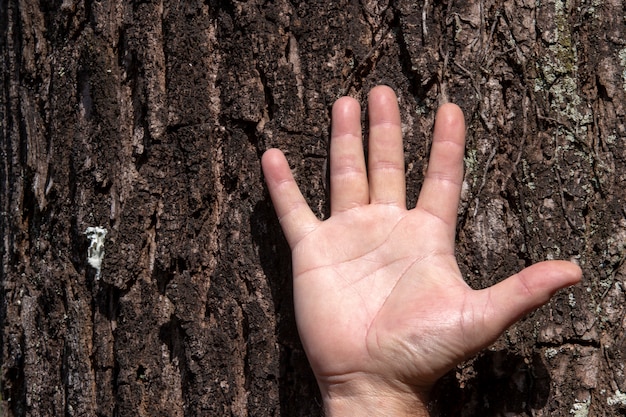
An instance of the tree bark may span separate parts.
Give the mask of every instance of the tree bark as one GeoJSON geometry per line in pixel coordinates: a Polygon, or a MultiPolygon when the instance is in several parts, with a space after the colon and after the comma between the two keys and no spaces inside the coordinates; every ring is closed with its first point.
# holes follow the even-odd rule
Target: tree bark
{"type": "Polygon", "coordinates": [[[465,177],[458,227],[458,257],[462,271],[474,289],[491,285],[529,264],[546,259],[572,259],[585,270],[582,284],[558,294],[550,303],[512,327],[492,348],[448,374],[433,392],[433,413],[463,416],[620,416],[626,411],[625,327],[626,167],[626,32],[624,3],[575,0],[517,1],[342,0],[334,2],[244,1],[1,0],[0,15],[2,81],[0,107],[0,257],[1,416],[321,416],[316,385],[299,342],[292,310],[289,252],[262,181],[259,157],[270,146],[284,149],[308,203],[321,218],[328,216],[327,169],[330,105],[346,93],[364,102],[369,88],[383,82],[398,92],[404,125],[409,206],[414,205],[424,173],[435,110],[442,101],[457,102],[465,112],[468,129],[465,177]],[[98,269],[96,242],[87,227],[105,228],[104,255],[98,269]]]}

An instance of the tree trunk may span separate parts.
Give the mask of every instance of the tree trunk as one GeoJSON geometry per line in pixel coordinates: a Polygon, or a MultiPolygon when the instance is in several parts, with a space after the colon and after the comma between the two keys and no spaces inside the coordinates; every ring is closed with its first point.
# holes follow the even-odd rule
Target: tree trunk
{"type": "Polygon", "coordinates": [[[259,157],[270,146],[284,149],[307,200],[320,217],[328,216],[326,169],[331,103],[347,93],[364,102],[369,88],[384,82],[398,92],[404,125],[409,206],[414,204],[422,181],[436,107],[443,101],[457,102],[465,111],[468,130],[465,179],[458,228],[458,258],[467,280],[475,289],[491,285],[533,262],[555,258],[576,260],[585,272],[583,284],[558,294],[550,303],[513,326],[493,347],[444,377],[432,397],[435,414],[462,416],[620,416],[626,411],[625,337],[626,239],[626,124],[626,5],[618,0],[604,2],[576,0],[514,1],[342,0],[334,2],[244,1],[0,0],[0,45],[2,76],[0,108],[1,299],[0,322],[2,416],[321,416],[316,385],[298,339],[292,309],[289,252],[262,181],[259,157]]]}

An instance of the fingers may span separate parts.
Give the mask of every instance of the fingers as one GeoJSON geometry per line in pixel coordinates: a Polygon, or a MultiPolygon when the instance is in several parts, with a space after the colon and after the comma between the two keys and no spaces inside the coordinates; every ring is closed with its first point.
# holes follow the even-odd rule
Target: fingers
{"type": "Polygon", "coordinates": [[[453,104],[444,104],[437,112],[430,156],[426,176],[417,203],[417,208],[424,210],[437,217],[447,224],[453,241],[456,225],[456,219],[463,178],[463,164],[465,137],[465,130],[464,117],[460,108],[453,104]]]}
{"type": "Polygon", "coordinates": [[[491,343],[507,328],[526,314],[546,303],[557,290],[578,283],[582,276],[582,271],[577,265],[566,261],[547,261],[532,265],[507,279],[481,292],[486,297],[483,301],[487,307],[485,329],[480,332],[485,338],[483,345],[491,343]]]}
{"type": "Polygon", "coordinates": [[[307,234],[318,226],[319,221],[309,207],[301,193],[294,179],[289,167],[286,159],[282,152],[276,149],[271,149],[266,151],[262,158],[262,167],[265,178],[275,210],[284,233],[289,244],[292,249],[307,234]]]}
{"type": "Polygon", "coordinates": [[[368,182],[363,150],[361,131],[361,111],[359,103],[353,99],[346,96],[336,101],[332,110],[332,122],[330,152],[330,181],[331,215],[365,204],[369,202],[368,182]]]}
{"type": "Polygon", "coordinates": [[[369,188],[370,202],[376,204],[391,204],[406,207],[406,201],[404,159],[400,115],[396,96],[391,88],[384,86],[378,86],[371,90],[368,101],[369,119],[370,130],[368,147],[369,151],[368,158],[369,188]]]}

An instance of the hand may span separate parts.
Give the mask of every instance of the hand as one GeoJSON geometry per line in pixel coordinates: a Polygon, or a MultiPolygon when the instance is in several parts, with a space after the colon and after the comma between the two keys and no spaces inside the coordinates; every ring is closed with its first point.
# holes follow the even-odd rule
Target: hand
{"type": "Polygon", "coordinates": [[[456,262],[454,248],[457,209],[462,185],[465,128],[462,111],[454,104],[442,105],[437,114],[429,164],[416,207],[406,210],[404,159],[399,110],[396,97],[391,88],[378,86],[369,95],[369,156],[366,170],[361,137],[359,103],[345,96],[333,105],[330,156],[331,217],[325,221],[318,220],[306,203],[295,182],[284,155],[278,149],[267,150],[262,159],[263,171],[278,218],[292,251],[295,311],[300,337],[321,390],[327,415],[426,415],[428,393],[436,380],[460,362],[492,343],[506,328],[525,314],[548,301],[554,292],[579,281],[582,273],[576,265],[563,261],[552,261],[536,264],[487,289],[473,290],[465,282],[456,262]]]}

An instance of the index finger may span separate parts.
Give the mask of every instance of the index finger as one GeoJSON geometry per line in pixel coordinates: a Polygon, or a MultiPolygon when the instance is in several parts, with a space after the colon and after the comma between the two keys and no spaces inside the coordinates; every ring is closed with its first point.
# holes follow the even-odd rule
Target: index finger
{"type": "Polygon", "coordinates": [[[442,106],[437,113],[429,162],[424,182],[418,200],[416,208],[425,211],[441,220],[446,225],[452,240],[454,240],[457,213],[463,178],[463,164],[465,141],[465,125],[462,110],[457,106],[450,103],[442,106]]]}

